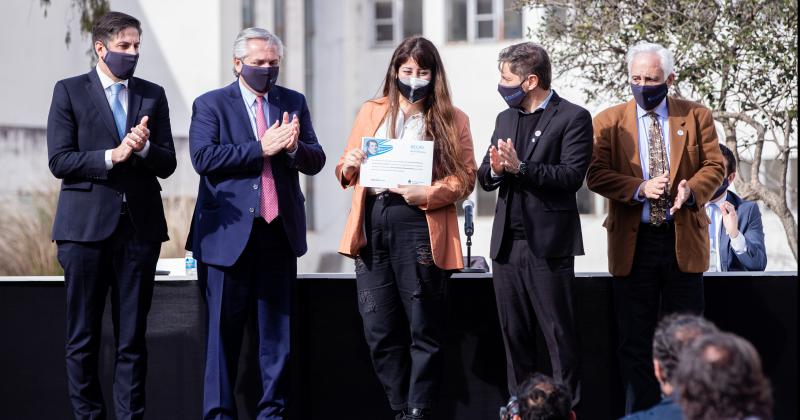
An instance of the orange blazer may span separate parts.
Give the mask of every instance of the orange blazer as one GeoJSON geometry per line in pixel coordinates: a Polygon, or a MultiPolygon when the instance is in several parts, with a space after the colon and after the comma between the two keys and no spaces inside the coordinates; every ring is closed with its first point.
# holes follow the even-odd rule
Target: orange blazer
{"type": "MultiPolygon", "coordinates": [[[[454,270],[463,268],[461,244],[455,202],[469,195],[474,187],[476,170],[472,140],[468,117],[460,110],[455,108],[455,123],[461,147],[461,161],[466,167],[469,174],[469,185],[463,187],[453,176],[434,181],[427,191],[427,204],[418,208],[425,211],[428,225],[433,258],[436,266],[446,270],[454,270]]],[[[358,185],[358,175],[349,180],[342,179],[343,158],[350,149],[361,147],[362,137],[373,136],[389,111],[388,99],[384,97],[365,102],[357,115],[344,152],[335,169],[335,175],[343,188],[354,187],[350,211],[338,250],[340,254],[354,258],[359,254],[360,249],[366,245],[366,236],[364,230],[364,208],[366,193],[365,188],[358,185]]]]}
{"type": "MultiPolygon", "coordinates": [[[[708,235],[709,220],[703,207],[723,181],[724,169],[713,118],[710,111],[703,106],[694,102],[668,97],[670,140],[670,169],[669,184],[671,197],[675,197],[678,183],[685,178],[695,198],[696,205],[692,206],[685,205],[673,215],[675,226],[675,251],[680,271],[690,273],[700,273],[707,270],[710,250],[708,235]]],[[[627,276],[631,270],[643,205],[632,197],[643,180],[643,175],[639,153],[636,102],[632,100],[627,103],[608,108],[596,116],[593,121],[594,133],[593,157],[587,175],[587,184],[589,189],[609,199],[608,215],[603,225],[607,229],[609,272],[615,276],[627,276]]]]}

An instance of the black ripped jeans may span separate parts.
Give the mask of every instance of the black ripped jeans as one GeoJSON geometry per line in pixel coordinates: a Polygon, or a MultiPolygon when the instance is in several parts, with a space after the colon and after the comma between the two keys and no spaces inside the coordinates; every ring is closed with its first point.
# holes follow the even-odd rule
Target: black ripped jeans
{"type": "Polygon", "coordinates": [[[356,260],[356,271],[359,311],[362,316],[365,336],[375,371],[383,386],[393,410],[409,408],[430,408],[436,400],[442,373],[443,363],[444,324],[446,318],[445,283],[451,273],[434,266],[425,211],[407,204],[401,196],[391,193],[384,193],[366,198],[365,223],[367,243],[356,260]]]}

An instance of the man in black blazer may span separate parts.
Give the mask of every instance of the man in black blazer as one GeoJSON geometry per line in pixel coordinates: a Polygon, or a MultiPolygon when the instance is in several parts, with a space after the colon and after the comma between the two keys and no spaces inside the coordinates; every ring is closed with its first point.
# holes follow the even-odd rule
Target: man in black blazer
{"type": "Polygon", "coordinates": [[[581,230],[575,194],[582,184],[592,153],[592,124],[589,112],[561,98],[550,88],[551,66],[547,52],[540,46],[528,42],[510,46],[501,52],[499,58],[501,77],[498,90],[510,107],[498,115],[489,149],[478,172],[478,181],[486,191],[500,188],[492,233],[490,255],[493,260],[494,286],[506,352],[509,393],[515,394],[518,385],[531,373],[537,370],[535,348],[537,318],[545,338],[555,378],[564,382],[571,388],[574,406],[580,398],[578,373],[579,361],[574,325],[571,286],[574,276],[574,256],[583,254],[581,230]]]}
{"type": "Polygon", "coordinates": [[[138,20],[123,13],[109,12],[95,23],[91,34],[99,63],[89,73],[56,82],[47,127],[49,169],[62,183],[52,235],[58,246],[58,259],[64,269],[67,300],[66,358],[69,393],[75,419],[100,419],[106,416],[98,375],[98,357],[105,300],[110,289],[116,349],[113,390],[116,419],[141,419],[144,413],[147,358],[145,329],[153,291],[155,270],[162,242],[168,240],[167,230],[157,177],[166,178],[174,172],[176,165],[167,101],[163,87],[132,76],[138,59],[141,26],[138,20]]]}

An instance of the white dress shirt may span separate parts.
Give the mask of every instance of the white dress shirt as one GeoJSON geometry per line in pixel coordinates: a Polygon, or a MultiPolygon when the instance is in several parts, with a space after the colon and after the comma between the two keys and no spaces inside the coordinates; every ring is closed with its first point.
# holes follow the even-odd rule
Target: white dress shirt
{"type": "MultiPolygon", "coordinates": [[[[249,118],[254,135],[257,141],[261,141],[258,135],[256,116],[257,108],[257,95],[255,94],[242,84],[241,80],[238,81],[243,100],[248,111],[249,118]]],[[[282,116],[270,116],[268,103],[269,93],[263,95],[261,112],[263,112],[268,129],[282,116]],[[273,117],[276,120],[272,120],[273,117]]],[[[289,152],[289,151],[286,152],[288,156],[293,158],[297,151],[297,146],[293,151],[289,152]]]]}
{"type": "MultiPolygon", "coordinates": [[[[256,113],[258,111],[257,106],[257,96],[239,81],[239,86],[243,100],[248,111],[248,115],[255,138],[258,140],[256,113]]],[[[263,113],[268,128],[275,122],[271,120],[271,116],[269,115],[268,94],[263,96],[261,113],[263,113]]]]}
{"type": "MultiPolygon", "coordinates": [[[[724,193],[718,198],[705,204],[706,213],[712,221],[709,227],[709,235],[713,235],[710,241],[712,247],[711,254],[711,259],[708,271],[713,272],[721,271],[720,246],[720,231],[725,229],[722,219],[722,213],[720,207],[726,200],[727,193],[724,193]],[[717,207],[716,211],[712,211],[712,204],[715,204],[717,207]]],[[[730,244],[735,254],[739,255],[745,253],[747,249],[746,239],[741,231],[736,238],[730,238],[730,244]]]]}
{"type": "MultiPolygon", "coordinates": [[[[123,88],[119,91],[118,98],[127,116],[128,109],[128,80],[124,80],[120,82],[115,82],[96,66],[96,70],[108,102],[113,112],[112,95],[111,86],[117,83],[123,84],[123,88]]],[[[112,153],[112,149],[107,149],[104,154],[106,169],[109,170],[113,168],[112,153]]],[[[147,140],[142,150],[133,153],[145,159],[149,151],[150,144],[147,140]]]]}

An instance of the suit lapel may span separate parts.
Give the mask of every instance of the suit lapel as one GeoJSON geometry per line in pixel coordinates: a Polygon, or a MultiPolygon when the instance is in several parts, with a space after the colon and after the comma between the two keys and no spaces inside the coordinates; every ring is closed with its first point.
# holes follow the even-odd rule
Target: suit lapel
{"type": "Polygon", "coordinates": [[[88,73],[89,81],[86,85],[87,92],[95,106],[104,124],[111,134],[111,137],[116,145],[120,143],[119,136],[111,109],[99,78],[95,70],[94,69],[88,73]]]}
{"type": "Polygon", "coordinates": [[[686,132],[684,114],[681,109],[678,109],[678,105],[675,101],[668,97],[667,102],[669,118],[668,116],[670,131],[670,172],[669,183],[670,189],[674,185],[686,144],[687,133],[686,132]]]}
{"type": "Polygon", "coordinates": [[[132,78],[128,82],[128,97],[127,120],[125,132],[129,132],[131,128],[138,124],[140,120],[137,120],[142,101],[142,97],[138,89],[138,84],[136,83],[136,79],[132,78]]]}
{"type": "Polygon", "coordinates": [[[228,98],[231,102],[232,108],[236,117],[239,121],[239,125],[244,128],[248,136],[249,141],[257,141],[256,136],[254,135],[250,119],[250,111],[246,106],[240,90],[238,80],[228,86],[228,98]]]}
{"type": "MultiPolygon", "coordinates": [[[[510,131],[506,133],[506,136],[502,136],[498,139],[492,139],[496,141],[500,139],[506,141],[509,139],[516,142],[517,140],[516,135],[518,131],[518,127],[520,118],[520,113],[516,110],[510,113],[511,123],[503,126],[511,127],[510,131]]],[[[523,150],[527,151],[531,149],[531,145],[521,145],[523,150]]],[[[526,139],[522,141],[529,141],[529,139],[526,139]]],[[[524,154],[527,156],[527,153],[524,154]]]]}
{"type": "Polygon", "coordinates": [[[370,125],[366,127],[366,133],[368,133],[368,136],[374,136],[386,117],[388,119],[389,106],[388,101],[385,97],[380,99],[376,100],[376,105],[373,111],[370,116],[370,125]]]}
{"type": "MultiPolygon", "coordinates": [[[[554,92],[540,119],[536,126],[535,131],[540,133],[539,135],[534,137],[536,140],[526,139],[527,144],[525,148],[526,152],[524,160],[530,160],[536,147],[540,142],[539,140],[546,132],[547,127],[558,111],[558,106],[560,103],[560,97],[554,92]]],[[[518,124],[520,114],[516,113],[516,121],[518,124]]],[[[515,136],[517,132],[516,123],[514,132],[515,136]]]]}
{"type": "Polygon", "coordinates": [[[631,168],[633,175],[642,178],[643,174],[642,165],[639,152],[639,128],[636,104],[635,100],[631,100],[627,104],[621,124],[620,139],[620,145],[631,168]]]}
{"type": "MultiPolygon", "coordinates": [[[[280,89],[276,86],[274,86],[267,96],[268,102],[269,115],[264,117],[268,117],[267,123],[268,127],[275,123],[276,120],[282,120],[282,114],[283,112],[280,106],[280,89]]],[[[292,117],[290,114],[289,119],[291,122],[292,117]]]]}
{"type": "MultiPolygon", "coordinates": [[[[280,105],[280,88],[277,86],[273,86],[267,96],[267,101],[268,115],[265,116],[267,122],[268,128],[277,120],[281,120],[282,125],[282,109],[280,105]]],[[[283,160],[285,155],[282,152],[277,155],[273,156],[270,158],[273,163],[271,169],[275,182],[276,190],[280,196],[283,196],[282,192],[283,188],[286,184],[281,181],[282,172],[276,169],[280,166],[275,164],[275,162],[283,160]]],[[[292,117],[289,116],[290,122],[292,117]]]]}

